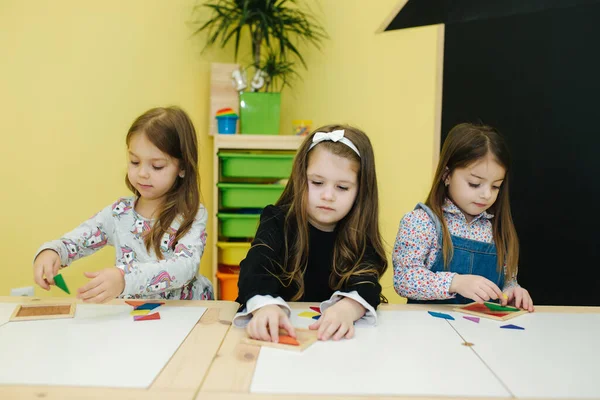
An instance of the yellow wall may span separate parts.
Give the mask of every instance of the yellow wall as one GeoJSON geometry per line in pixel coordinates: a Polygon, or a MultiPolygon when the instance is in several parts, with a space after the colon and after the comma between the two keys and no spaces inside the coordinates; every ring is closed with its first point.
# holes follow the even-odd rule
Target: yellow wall
{"type": "MultiPolygon", "coordinates": [[[[2,156],[0,160],[0,180],[2,184],[0,250],[5,258],[0,268],[0,295],[8,295],[10,288],[33,285],[31,266],[33,253],[42,242],[59,237],[127,191],[123,183],[125,168],[124,134],[135,117],[150,107],[175,103],[189,112],[199,133],[203,200],[212,213],[212,180],[211,139],[207,136],[210,61],[233,62],[231,48],[200,53],[201,37],[191,37],[190,15],[195,0],[107,0],[100,3],[75,0],[41,0],[34,2],[3,0],[0,5],[0,48],[4,50],[0,70],[0,107],[2,118],[2,156]]],[[[399,218],[425,196],[431,175],[434,138],[437,38],[437,26],[378,34],[374,33],[395,6],[398,0],[327,0],[312,4],[330,36],[322,50],[305,50],[309,70],[294,87],[294,93],[287,91],[283,95],[282,130],[289,132],[291,119],[313,119],[315,126],[336,121],[358,125],[369,134],[375,147],[380,185],[382,231],[391,252],[399,218]]],[[[81,272],[114,265],[114,252],[110,248],[81,261],[63,272],[72,290],[86,282],[81,272]]],[[[214,238],[210,238],[200,270],[210,276],[211,247],[214,238]]],[[[392,301],[400,300],[393,292],[390,270],[384,281],[385,292],[392,301]]],[[[38,296],[46,293],[36,288],[38,296]]],[[[51,295],[61,295],[54,288],[51,295]]]]}

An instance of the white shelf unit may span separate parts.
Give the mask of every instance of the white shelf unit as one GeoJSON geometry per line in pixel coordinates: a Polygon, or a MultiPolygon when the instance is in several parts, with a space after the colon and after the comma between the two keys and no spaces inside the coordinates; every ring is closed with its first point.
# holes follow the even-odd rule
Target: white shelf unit
{"type": "Polygon", "coordinates": [[[213,186],[213,209],[210,214],[213,222],[213,228],[212,232],[213,244],[212,281],[217,299],[221,298],[220,293],[219,282],[217,275],[219,264],[219,253],[221,250],[217,244],[219,242],[220,222],[217,216],[221,206],[220,192],[217,186],[218,183],[222,182],[221,165],[219,157],[219,152],[230,150],[253,150],[279,152],[284,151],[296,151],[305,138],[296,136],[270,135],[244,135],[236,134],[234,135],[214,135],[213,150],[214,167],[213,186]]]}

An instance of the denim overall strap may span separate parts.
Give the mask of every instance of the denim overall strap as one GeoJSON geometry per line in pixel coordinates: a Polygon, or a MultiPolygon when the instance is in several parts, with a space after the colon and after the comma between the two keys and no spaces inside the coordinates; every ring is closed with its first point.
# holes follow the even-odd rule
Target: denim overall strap
{"type": "MultiPolygon", "coordinates": [[[[433,272],[447,271],[462,274],[470,274],[483,276],[493,282],[501,288],[504,283],[504,274],[502,269],[498,273],[497,266],[497,260],[496,247],[494,243],[488,243],[467,239],[452,235],[451,238],[453,246],[453,255],[448,268],[444,268],[442,249],[443,238],[441,224],[438,217],[433,213],[429,207],[419,203],[416,208],[424,209],[435,224],[438,237],[438,253],[430,269],[433,272]]],[[[422,301],[409,299],[409,303],[460,304],[465,304],[473,301],[456,294],[455,298],[450,299],[422,301]]]]}

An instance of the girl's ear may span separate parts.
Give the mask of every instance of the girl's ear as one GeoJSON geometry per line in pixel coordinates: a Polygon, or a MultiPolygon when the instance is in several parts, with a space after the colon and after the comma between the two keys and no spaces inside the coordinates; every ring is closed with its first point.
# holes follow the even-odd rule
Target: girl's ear
{"type": "Polygon", "coordinates": [[[180,170],[178,175],[181,179],[182,178],[185,176],[185,172],[184,170],[180,170]]]}
{"type": "Polygon", "coordinates": [[[445,186],[447,187],[449,184],[450,171],[448,167],[445,167],[445,168],[444,172],[442,176],[442,180],[445,186]]]}

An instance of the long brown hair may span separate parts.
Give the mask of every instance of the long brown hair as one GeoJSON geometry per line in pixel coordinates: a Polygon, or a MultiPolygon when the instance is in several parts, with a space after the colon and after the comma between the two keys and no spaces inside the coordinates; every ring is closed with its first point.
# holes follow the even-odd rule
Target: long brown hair
{"type": "MultiPolygon", "coordinates": [[[[140,116],[134,121],[127,134],[126,143],[129,147],[132,136],[136,134],[144,134],[152,144],[165,153],[179,161],[179,170],[184,172],[183,178],[178,176],[173,185],[166,195],[166,199],[158,211],[158,215],[151,229],[144,237],[145,246],[148,251],[153,247],[158,260],[163,258],[160,248],[162,236],[167,233],[174,219],[180,215],[182,221],[176,233],[171,245],[172,250],[178,240],[189,231],[200,206],[200,198],[198,164],[198,147],[195,129],[188,115],[178,107],[152,108],[140,116]]],[[[125,180],[127,186],[138,198],[140,194],[131,183],[126,175],[125,180]]]]}
{"type": "Polygon", "coordinates": [[[443,239],[442,252],[445,266],[449,266],[453,253],[453,247],[447,225],[443,217],[443,204],[448,195],[448,189],[444,183],[445,178],[457,168],[465,168],[490,154],[505,170],[505,177],[500,189],[496,200],[489,210],[495,216],[492,220],[493,238],[496,245],[499,272],[506,263],[506,277],[515,276],[518,265],[519,251],[518,239],[512,218],[509,199],[509,183],[510,157],[507,145],[502,137],[494,128],[484,125],[477,125],[469,123],[463,123],[454,127],[449,133],[443,145],[439,161],[430,192],[427,198],[426,203],[441,221],[443,239]]]}
{"type": "MultiPolygon", "coordinates": [[[[353,161],[357,167],[358,189],[355,201],[350,211],[336,226],[337,233],[333,255],[333,268],[329,284],[335,291],[341,288],[354,276],[376,275],[379,280],[387,268],[387,259],[379,230],[377,181],[373,151],[370,141],[364,132],[350,126],[336,125],[328,125],[317,129],[306,138],[295,156],[291,176],[282,195],[276,204],[286,210],[284,229],[284,261],[282,274],[278,277],[283,285],[288,286],[294,282],[299,289],[291,301],[300,300],[304,293],[303,275],[308,263],[309,245],[309,225],[307,212],[308,194],[307,168],[310,161],[310,147],[315,132],[329,132],[343,128],[345,137],[352,141],[359,151],[360,157],[349,147],[341,142],[323,141],[317,145],[336,155],[353,161]],[[373,264],[367,260],[362,260],[369,244],[374,248],[378,262],[373,264]]],[[[383,302],[388,301],[381,295],[383,302]]]]}

